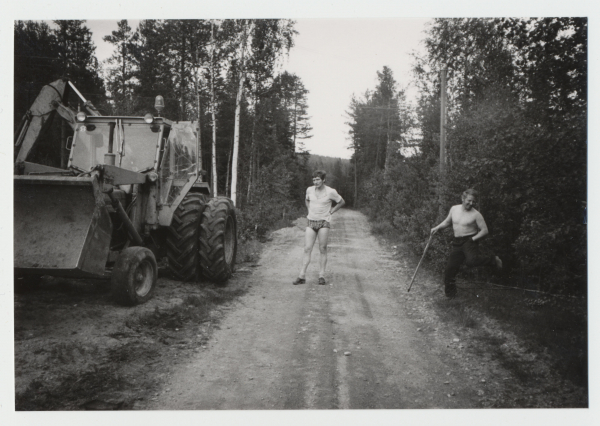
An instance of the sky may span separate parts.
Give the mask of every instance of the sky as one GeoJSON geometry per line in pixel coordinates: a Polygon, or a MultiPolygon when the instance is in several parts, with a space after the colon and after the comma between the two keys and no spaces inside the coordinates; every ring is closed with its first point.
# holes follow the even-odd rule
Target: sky
{"type": "MultiPolygon", "coordinates": [[[[300,33],[295,38],[295,45],[283,60],[281,69],[300,76],[308,92],[308,111],[313,137],[305,141],[305,146],[311,153],[333,157],[350,158],[352,151],[347,148],[349,144],[346,112],[353,95],[361,96],[365,91],[374,89],[377,83],[377,72],[388,66],[393,72],[399,88],[406,89],[409,101],[414,100],[417,93],[411,82],[411,52],[423,51],[421,41],[424,37],[425,24],[431,19],[415,18],[386,18],[370,19],[347,18],[343,19],[296,19],[295,29],[300,33]]],[[[103,37],[117,29],[117,20],[87,20],[86,24],[92,32],[98,60],[105,60],[112,54],[113,46],[103,41],[103,37]]],[[[140,20],[128,20],[129,25],[135,30],[140,20]]]]}

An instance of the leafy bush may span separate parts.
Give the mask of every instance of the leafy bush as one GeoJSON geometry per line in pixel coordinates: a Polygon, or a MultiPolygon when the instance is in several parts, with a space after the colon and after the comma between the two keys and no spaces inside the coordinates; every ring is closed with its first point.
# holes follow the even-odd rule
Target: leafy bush
{"type": "MultiPolygon", "coordinates": [[[[542,290],[565,293],[585,293],[587,284],[587,231],[585,222],[587,162],[587,20],[583,18],[541,18],[537,19],[436,19],[429,31],[426,56],[418,58],[414,69],[421,96],[416,112],[419,118],[420,150],[414,155],[405,157],[388,149],[384,167],[377,167],[362,177],[359,185],[363,209],[376,224],[384,220],[400,231],[416,253],[422,252],[430,230],[447,216],[450,206],[460,203],[461,192],[470,187],[480,191],[477,208],[483,215],[491,234],[484,245],[502,258],[508,276],[513,276],[518,284],[529,286],[533,283],[542,290]],[[430,71],[448,67],[449,117],[447,127],[447,171],[443,177],[439,172],[439,133],[440,83],[437,72],[430,71]]],[[[378,139],[372,130],[374,123],[355,113],[350,132],[361,151],[355,152],[355,161],[367,161],[362,157],[378,158],[380,151],[365,145],[365,141],[378,139]]],[[[429,253],[435,266],[442,267],[452,232],[444,232],[431,247],[429,253]]],[[[403,126],[412,125],[405,120],[403,126]]]]}

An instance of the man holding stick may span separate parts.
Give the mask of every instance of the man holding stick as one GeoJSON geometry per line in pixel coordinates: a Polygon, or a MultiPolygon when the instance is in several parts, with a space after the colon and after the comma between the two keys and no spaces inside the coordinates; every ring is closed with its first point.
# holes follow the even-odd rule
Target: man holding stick
{"type": "Polygon", "coordinates": [[[453,226],[454,234],[451,252],[445,270],[444,277],[445,293],[447,297],[452,298],[456,296],[457,292],[455,278],[463,262],[469,267],[495,265],[499,271],[502,267],[502,262],[498,256],[492,255],[480,255],[478,241],[488,235],[488,229],[483,217],[473,206],[478,195],[477,191],[473,189],[468,189],[462,193],[462,204],[453,206],[445,220],[437,226],[431,229],[431,236],[441,229],[453,226]]]}

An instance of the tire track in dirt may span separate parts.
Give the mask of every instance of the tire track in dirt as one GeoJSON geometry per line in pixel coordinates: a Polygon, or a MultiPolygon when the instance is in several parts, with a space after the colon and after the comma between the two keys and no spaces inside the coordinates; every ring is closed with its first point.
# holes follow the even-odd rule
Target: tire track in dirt
{"type": "Polygon", "coordinates": [[[331,339],[332,328],[328,313],[329,309],[329,296],[326,288],[313,283],[304,288],[304,294],[303,307],[297,332],[298,336],[294,346],[294,356],[292,362],[285,366],[284,383],[286,383],[286,400],[283,408],[289,409],[312,408],[335,408],[336,402],[336,394],[331,392],[336,379],[334,362],[330,355],[333,350],[331,339]]]}
{"type": "Polygon", "coordinates": [[[339,253],[339,266],[334,270],[338,271],[335,281],[340,283],[337,287],[336,302],[331,314],[336,315],[335,323],[339,325],[339,342],[350,355],[344,358],[344,363],[340,365],[340,375],[343,379],[343,388],[348,389],[347,401],[343,404],[345,408],[384,408],[389,407],[400,408],[398,399],[399,391],[395,385],[387,383],[388,369],[382,360],[380,351],[382,340],[377,325],[378,312],[381,308],[377,299],[379,295],[372,292],[373,287],[381,282],[371,274],[373,257],[362,253],[376,253],[379,249],[378,244],[367,235],[368,225],[354,214],[346,214],[339,230],[340,243],[334,245],[334,251],[339,253]]]}
{"type": "Polygon", "coordinates": [[[261,257],[260,265],[252,275],[237,275],[234,280],[244,280],[253,287],[222,320],[207,348],[193,357],[188,364],[179,368],[164,386],[165,391],[147,404],[146,409],[334,409],[472,407],[472,390],[454,373],[458,365],[446,356],[449,350],[441,346],[436,336],[419,332],[410,315],[414,310],[399,283],[396,270],[398,265],[370,234],[367,220],[361,213],[343,209],[336,216],[330,236],[327,286],[318,286],[318,245],[314,248],[312,261],[307,273],[307,285],[290,285],[298,271],[302,254],[303,230],[298,227],[277,231],[261,257]],[[461,388],[449,396],[450,388],[461,388]]]}

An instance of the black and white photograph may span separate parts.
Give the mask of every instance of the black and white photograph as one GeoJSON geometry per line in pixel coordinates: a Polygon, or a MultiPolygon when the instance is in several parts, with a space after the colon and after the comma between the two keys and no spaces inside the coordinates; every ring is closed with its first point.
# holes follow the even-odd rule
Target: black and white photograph
{"type": "Polygon", "coordinates": [[[2,336],[0,414],[11,425],[104,423],[277,424],[489,424],[596,424],[598,350],[593,227],[594,187],[595,83],[589,77],[597,67],[595,15],[590,2],[535,2],[523,7],[492,5],[490,9],[428,1],[421,8],[377,0],[372,4],[333,1],[328,3],[236,5],[234,1],[210,5],[187,2],[89,5],[68,3],[17,5],[2,22],[3,54],[0,116],[13,135],[12,155],[5,151],[6,191],[10,203],[2,222],[4,280],[0,286],[2,336]]]}

